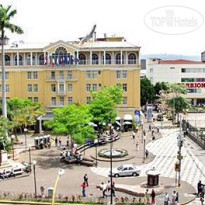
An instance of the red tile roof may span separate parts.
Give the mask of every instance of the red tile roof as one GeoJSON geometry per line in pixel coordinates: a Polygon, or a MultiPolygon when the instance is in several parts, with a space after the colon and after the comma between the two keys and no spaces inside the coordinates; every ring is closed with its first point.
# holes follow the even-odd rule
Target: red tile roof
{"type": "Polygon", "coordinates": [[[159,64],[205,64],[205,63],[200,61],[196,61],[181,59],[177,59],[175,60],[161,60],[160,59],[159,64]]]}

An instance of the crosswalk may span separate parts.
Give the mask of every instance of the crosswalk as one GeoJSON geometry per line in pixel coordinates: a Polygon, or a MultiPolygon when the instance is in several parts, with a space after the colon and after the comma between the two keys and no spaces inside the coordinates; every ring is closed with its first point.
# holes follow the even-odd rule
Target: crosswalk
{"type": "MultiPolygon", "coordinates": [[[[146,171],[155,167],[155,169],[161,173],[161,176],[166,177],[175,178],[176,173],[174,168],[177,161],[177,154],[178,150],[177,141],[177,137],[179,134],[179,129],[162,129],[161,132],[163,137],[159,139],[154,142],[151,142],[146,145],[146,149],[150,152],[154,154],[155,156],[154,160],[150,163],[141,165],[139,168],[141,169],[140,177],[146,176],[146,171]]],[[[185,181],[194,186],[196,186],[199,180],[205,183],[205,176],[203,172],[205,169],[204,165],[200,162],[198,158],[194,155],[189,147],[183,146],[181,151],[183,158],[181,162],[181,181],[185,181]]],[[[101,167],[92,167],[91,170],[96,174],[104,176],[108,176],[109,168],[101,167]]]]}

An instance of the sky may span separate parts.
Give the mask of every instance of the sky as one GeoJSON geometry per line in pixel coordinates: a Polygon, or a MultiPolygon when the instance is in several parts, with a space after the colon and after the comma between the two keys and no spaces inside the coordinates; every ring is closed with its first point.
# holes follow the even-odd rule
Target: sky
{"type": "Polygon", "coordinates": [[[108,36],[124,36],[128,42],[141,47],[141,54],[172,54],[195,55],[200,55],[205,49],[205,21],[204,23],[205,8],[203,0],[142,0],[144,1],[131,0],[57,0],[1,0],[0,3],[4,5],[12,5],[12,8],[17,10],[17,15],[10,21],[22,27],[24,31],[24,35],[11,34],[7,31],[6,35],[10,38],[10,42],[23,40],[25,42],[54,42],[60,40],[70,41],[75,40],[89,33],[93,25],[96,24],[97,37],[103,37],[105,32],[108,36]],[[172,25],[168,24],[171,19],[172,25]]]}

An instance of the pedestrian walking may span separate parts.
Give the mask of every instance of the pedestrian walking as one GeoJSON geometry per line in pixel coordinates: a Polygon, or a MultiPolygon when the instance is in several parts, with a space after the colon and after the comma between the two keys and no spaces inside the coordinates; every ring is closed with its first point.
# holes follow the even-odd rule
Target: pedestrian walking
{"type": "Polygon", "coordinates": [[[176,195],[176,191],[173,191],[173,193],[171,199],[171,204],[174,205],[175,205],[176,195]]]}
{"type": "Polygon", "coordinates": [[[164,198],[164,205],[168,205],[170,200],[169,198],[169,194],[167,193],[165,193],[164,198]]]}
{"type": "Polygon", "coordinates": [[[152,128],[151,124],[149,124],[149,130],[151,133],[152,128]]]}
{"type": "Polygon", "coordinates": [[[59,142],[59,147],[61,147],[62,143],[61,137],[60,139],[59,137],[58,144],[59,142]]]}
{"type": "Polygon", "coordinates": [[[138,141],[137,139],[136,146],[137,151],[139,151],[139,139],[138,141]]]}
{"type": "Polygon", "coordinates": [[[42,185],[40,188],[41,196],[44,196],[44,193],[45,189],[42,185]]]}
{"type": "Polygon", "coordinates": [[[115,197],[115,185],[114,180],[111,187],[111,195],[115,197]]]}
{"type": "Polygon", "coordinates": [[[145,203],[143,204],[149,204],[150,198],[150,193],[149,195],[148,190],[147,188],[144,195],[144,199],[145,203]]]}
{"type": "Polygon", "coordinates": [[[179,193],[177,192],[176,194],[175,203],[178,205],[179,203],[179,193]]]}
{"type": "Polygon", "coordinates": [[[155,203],[155,197],[156,195],[154,189],[152,189],[151,196],[151,201],[152,205],[155,205],[156,201],[155,203]]]}
{"type": "Polygon", "coordinates": [[[59,146],[58,145],[58,139],[59,138],[55,137],[55,147],[59,146]]]}
{"type": "Polygon", "coordinates": [[[107,189],[107,185],[102,182],[102,190],[103,198],[108,196],[106,194],[107,189]]]}
{"type": "Polygon", "coordinates": [[[143,135],[146,136],[146,132],[147,131],[143,130],[143,135]]]}
{"type": "Polygon", "coordinates": [[[152,129],[151,134],[152,132],[152,136],[154,136],[154,129],[152,129]]]}
{"type": "Polygon", "coordinates": [[[149,152],[146,148],[145,153],[145,157],[148,158],[149,152]]]}
{"type": "Polygon", "coordinates": [[[84,181],[81,185],[82,189],[82,193],[83,197],[86,197],[86,188],[87,186],[85,182],[84,181]]]}
{"type": "Polygon", "coordinates": [[[135,140],[136,135],[134,130],[132,134],[133,140],[135,140]]]}
{"type": "Polygon", "coordinates": [[[158,125],[157,130],[157,132],[158,134],[160,129],[158,125]]]}
{"type": "Polygon", "coordinates": [[[197,192],[198,190],[197,196],[201,196],[200,195],[202,191],[202,184],[200,180],[197,185],[197,192]]]}
{"type": "Polygon", "coordinates": [[[155,136],[153,134],[152,138],[152,142],[156,141],[155,140],[155,136]]]}
{"type": "Polygon", "coordinates": [[[88,183],[88,177],[86,173],[84,176],[84,182],[85,182],[87,186],[89,186],[88,183]]]}

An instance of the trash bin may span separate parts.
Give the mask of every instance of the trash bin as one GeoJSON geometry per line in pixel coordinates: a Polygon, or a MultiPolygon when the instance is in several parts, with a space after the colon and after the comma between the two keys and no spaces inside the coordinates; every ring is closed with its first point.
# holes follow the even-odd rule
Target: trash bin
{"type": "Polygon", "coordinates": [[[53,187],[49,187],[48,190],[48,198],[52,198],[53,194],[53,187]]]}

